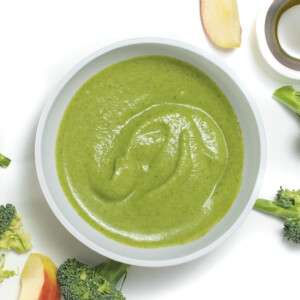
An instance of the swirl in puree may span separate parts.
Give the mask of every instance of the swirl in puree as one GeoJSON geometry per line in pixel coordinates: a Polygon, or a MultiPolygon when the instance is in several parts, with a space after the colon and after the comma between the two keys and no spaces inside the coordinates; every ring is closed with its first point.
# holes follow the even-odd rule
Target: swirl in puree
{"type": "Polygon", "coordinates": [[[160,56],[145,56],[122,61],[101,71],[88,80],[75,94],[69,104],[62,119],[57,138],[56,152],[57,170],[61,185],[69,201],[80,216],[93,227],[108,237],[128,245],[147,248],[171,246],[190,242],[204,235],[227,213],[235,199],[241,186],[244,153],[242,136],[239,123],[229,102],[217,86],[208,76],[189,64],[172,58],[160,56]]]}

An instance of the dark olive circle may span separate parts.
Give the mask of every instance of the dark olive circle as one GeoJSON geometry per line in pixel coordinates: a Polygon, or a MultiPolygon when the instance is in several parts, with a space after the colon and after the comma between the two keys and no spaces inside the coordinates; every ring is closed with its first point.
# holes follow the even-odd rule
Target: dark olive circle
{"type": "Polygon", "coordinates": [[[300,4],[300,0],[275,0],[270,7],[267,13],[265,23],[265,34],[267,43],[270,50],[274,57],[283,65],[293,70],[300,71],[300,59],[291,56],[284,51],[280,45],[278,37],[278,24],[281,16],[285,12],[292,7],[296,5],[300,4]]]}

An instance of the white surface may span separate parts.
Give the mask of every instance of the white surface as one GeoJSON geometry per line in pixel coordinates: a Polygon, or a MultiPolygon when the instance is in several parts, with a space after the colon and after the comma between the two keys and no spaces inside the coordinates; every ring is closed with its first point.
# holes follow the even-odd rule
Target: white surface
{"type": "MultiPolygon", "coordinates": [[[[80,1],[57,1],[45,2],[29,0],[1,1],[0,15],[1,41],[0,56],[1,107],[0,130],[0,152],[14,159],[8,170],[0,170],[1,203],[14,202],[23,218],[26,228],[32,233],[33,252],[41,252],[51,257],[57,265],[70,256],[95,265],[104,258],[79,243],[58,222],[48,206],[41,192],[36,176],[34,164],[34,137],[40,113],[52,90],[71,67],[88,54],[108,44],[127,38],[150,36],[171,38],[187,42],[216,55],[230,66],[251,89],[262,116],[267,135],[267,167],[263,186],[260,193],[260,197],[273,198],[280,185],[287,188],[299,188],[300,153],[299,118],[271,98],[273,91],[284,84],[292,84],[300,89],[300,81],[288,79],[274,72],[260,55],[255,35],[255,18],[262,1],[238,1],[242,28],[242,48],[229,51],[217,48],[210,43],[204,34],[200,20],[198,0],[160,0],[144,1],[140,0],[80,1]]],[[[294,299],[299,293],[300,246],[290,244],[281,238],[282,223],[278,220],[253,211],[235,234],[217,249],[203,258],[180,266],[154,269],[135,267],[131,268],[123,290],[128,300],[225,299],[235,300],[242,299],[294,299]]],[[[18,276],[4,282],[0,287],[0,299],[17,300],[20,286],[18,276]]],[[[7,255],[7,268],[23,267],[28,253],[20,255],[10,252],[7,255]]]]}
{"type": "Polygon", "coordinates": [[[284,51],[292,57],[300,59],[300,36],[299,32],[300,24],[300,4],[292,7],[285,12],[281,17],[278,24],[278,39],[281,46],[284,51]]]}
{"type": "Polygon", "coordinates": [[[266,144],[264,130],[260,114],[251,93],[237,75],[230,70],[227,65],[217,58],[189,44],[174,40],[158,38],[137,38],[118,42],[100,49],[85,58],[68,73],[53,92],[41,115],[36,136],[35,151],[35,160],[38,178],[43,192],[53,212],[68,231],[80,241],[95,251],[112,259],[132,265],[158,267],[176,265],[201,257],[211,251],[234,233],[250,212],[261,188],[266,160],[266,144]],[[239,120],[243,133],[245,156],[242,185],[233,206],[222,220],[202,238],[180,246],[151,249],[138,248],[120,244],[100,234],[80,218],[67,199],[60,185],[55,164],[55,150],[57,133],[63,114],[73,95],[82,85],[87,80],[104,68],[125,59],[145,55],[167,55],[187,62],[197,67],[213,79],[230,101],[239,120]]]}
{"type": "MultiPolygon", "coordinates": [[[[282,75],[295,80],[300,80],[300,72],[289,68],[280,63],[273,55],[267,43],[265,32],[265,22],[268,11],[273,1],[271,0],[266,0],[261,6],[257,18],[256,27],[256,31],[258,46],[261,54],[269,65],[275,71],[282,75]]],[[[284,39],[281,36],[281,40],[285,45],[287,49],[288,46],[290,52],[292,47],[293,51],[297,51],[297,47],[299,46],[299,28],[295,27],[292,31],[296,34],[292,37],[292,32],[289,32],[289,36],[284,39]]],[[[299,23],[299,16],[296,17],[294,23],[299,23]]],[[[282,36],[283,32],[283,26],[281,26],[280,33],[282,36]]],[[[294,8],[289,10],[294,11],[294,8]]],[[[292,19],[288,20],[292,22],[292,19]]],[[[296,9],[297,14],[298,9],[296,9]]]]}

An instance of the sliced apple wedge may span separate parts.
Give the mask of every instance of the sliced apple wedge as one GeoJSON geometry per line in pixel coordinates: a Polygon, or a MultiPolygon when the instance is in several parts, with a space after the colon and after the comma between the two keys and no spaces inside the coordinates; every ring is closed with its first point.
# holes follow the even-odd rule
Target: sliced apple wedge
{"type": "Polygon", "coordinates": [[[22,272],[21,277],[21,282],[22,286],[20,295],[18,300],[61,300],[61,294],[60,289],[58,285],[56,277],[57,271],[57,267],[50,258],[42,254],[38,253],[31,253],[27,260],[22,272]]]}
{"type": "Polygon", "coordinates": [[[200,9],[201,17],[204,29],[211,40],[213,42],[220,47],[229,48],[239,47],[241,44],[241,29],[238,9],[237,0],[200,0],[200,9]]]}

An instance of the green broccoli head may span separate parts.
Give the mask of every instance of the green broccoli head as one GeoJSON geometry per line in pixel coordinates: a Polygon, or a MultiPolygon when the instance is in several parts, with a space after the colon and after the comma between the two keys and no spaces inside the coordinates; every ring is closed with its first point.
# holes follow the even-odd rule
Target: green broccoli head
{"type": "MultiPolygon", "coordinates": [[[[80,262],[75,259],[68,259],[58,268],[57,277],[58,282],[61,288],[61,292],[66,300],[81,300],[85,299],[102,300],[124,300],[125,298],[120,291],[116,290],[115,285],[101,274],[101,269],[97,268],[92,268],[83,263],[80,262]]],[[[123,268],[123,264],[119,263],[120,267],[124,270],[122,275],[126,274],[127,268],[123,268]]]]}
{"type": "Polygon", "coordinates": [[[14,271],[8,270],[3,270],[4,268],[5,260],[5,256],[3,253],[1,257],[0,268],[0,284],[6,279],[13,276],[18,275],[18,273],[14,271]]]}
{"type": "Polygon", "coordinates": [[[291,241],[295,243],[300,244],[300,218],[286,218],[284,224],[284,237],[291,241]]]}
{"type": "Polygon", "coordinates": [[[277,205],[278,205],[284,208],[288,208],[292,206],[296,206],[298,208],[299,206],[299,212],[300,210],[300,190],[293,190],[283,189],[281,186],[277,193],[276,199],[275,200],[277,205]]]}
{"type": "Polygon", "coordinates": [[[7,206],[1,205],[0,208],[0,249],[2,248],[9,249],[7,250],[13,249],[20,253],[28,250],[32,248],[30,239],[30,235],[23,230],[23,225],[22,218],[18,214],[14,205],[10,204],[5,205],[7,206]]]}

